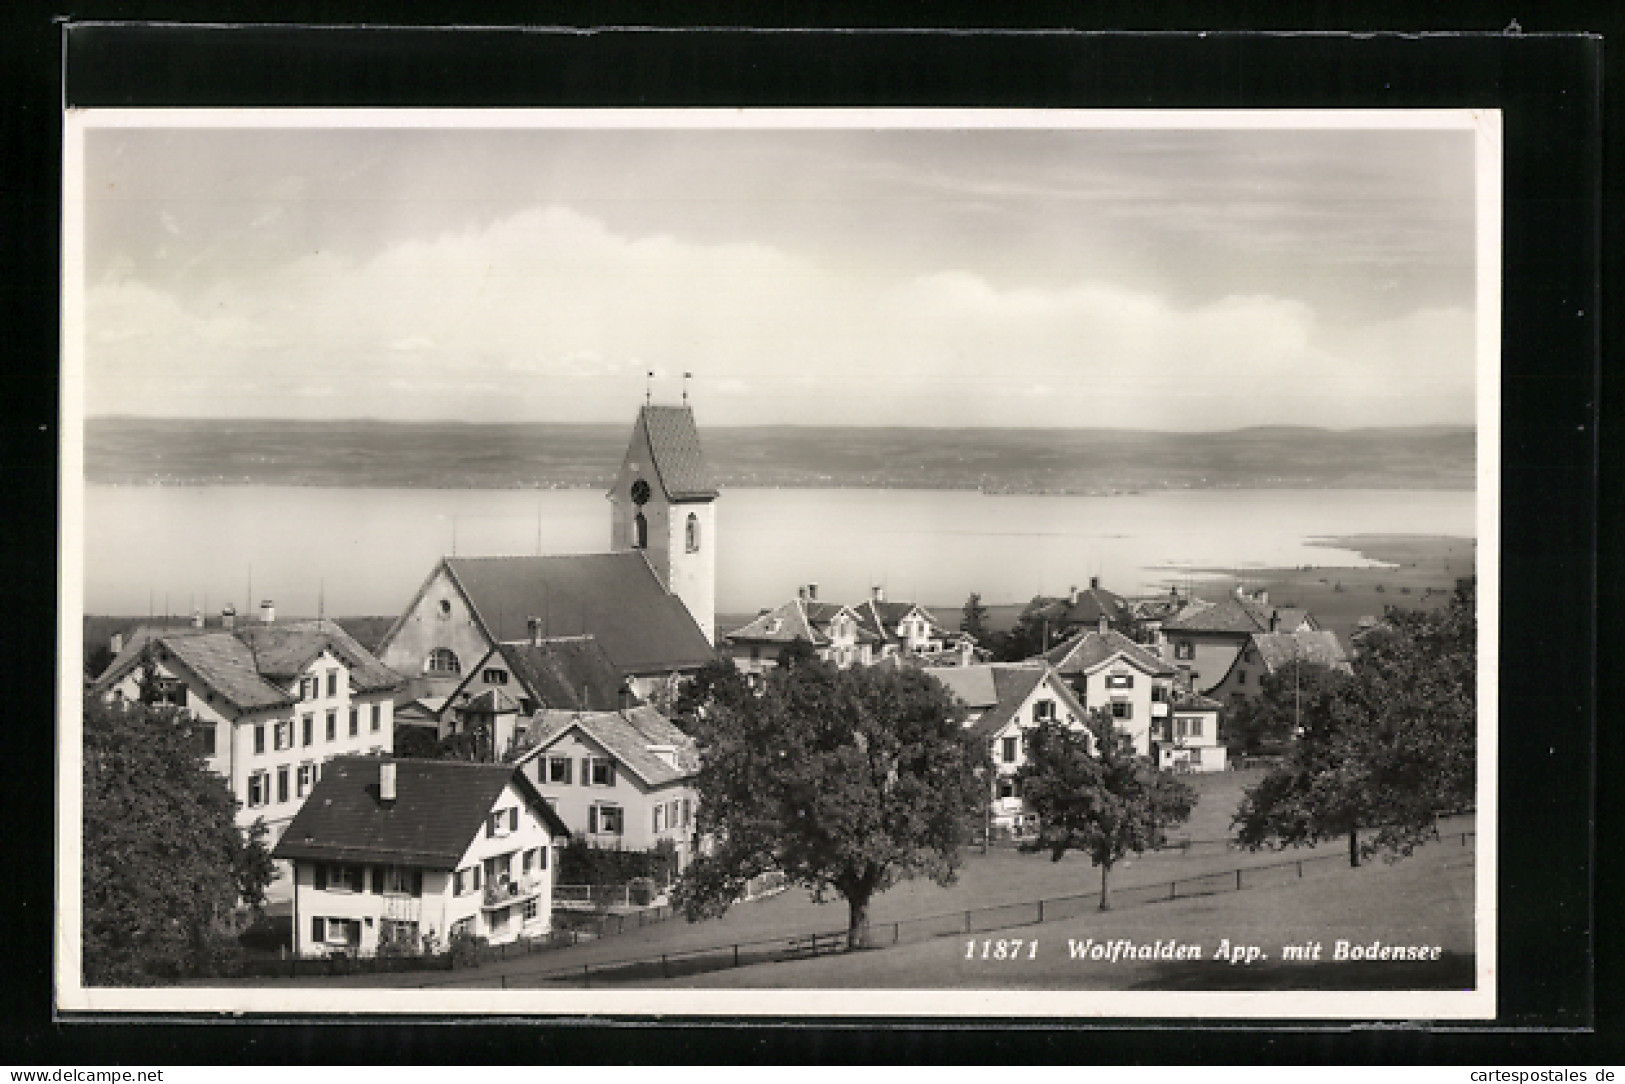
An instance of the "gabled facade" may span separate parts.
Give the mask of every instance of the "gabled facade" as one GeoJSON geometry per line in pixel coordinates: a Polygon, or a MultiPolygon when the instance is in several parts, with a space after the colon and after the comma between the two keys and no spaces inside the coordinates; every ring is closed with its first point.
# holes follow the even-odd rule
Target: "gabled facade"
{"type": "Polygon", "coordinates": [[[952,651],[963,651],[972,640],[967,635],[944,627],[930,611],[916,603],[887,601],[881,588],[872,588],[871,597],[851,609],[857,616],[862,630],[875,638],[874,655],[877,659],[894,655],[913,656],[930,656],[952,651]]]}
{"type": "Polygon", "coordinates": [[[473,731],[485,735],[489,760],[507,759],[517,737],[520,721],[544,709],[605,711],[636,705],[630,687],[592,636],[537,639],[529,643],[498,644],[474,664],[444,702],[438,714],[438,737],[473,731]]]}
{"type": "Polygon", "coordinates": [[[92,689],[105,699],[169,704],[191,712],[208,767],[225,778],[239,803],[238,822],[244,829],[263,819],[273,845],[306,800],[328,761],[335,757],[360,753],[389,754],[394,742],[393,695],[402,682],[333,621],[270,621],[226,629],[137,630],[92,689]]]}
{"type": "Polygon", "coordinates": [[[1099,577],[1091,577],[1088,589],[1072,586],[1066,596],[1035,596],[1022,611],[1020,620],[1042,625],[1047,631],[1047,642],[1055,643],[1081,629],[1098,628],[1102,619],[1113,630],[1127,634],[1135,629],[1135,616],[1132,608],[1126,600],[1101,586],[1099,577]]]}
{"type": "Polygon", "coordinates": [[[667,842],[676,849],[679,869],[688,866],[698,847],[697,827],[699,755],[692,740],[654,708],[644,706],[623,711],[542,711],[533,718],[514,763],[575,835],[598,847],[647,851],[667,842]]]}
{"type": "Polygon", "coordinates": [[[1168,716],[1176,672],[1155,653],[1114,630],[1099,628],[1079,634],[1052,650],[1043,658],[1072,685],[1085,709],[1101,708],[1111,712],[1115,726],[1130,737],[1136,755],[1150,757],[1153,727],[1168,716]]]}
{"type": "Polygon", "coordinates": [[[1263,678],[1291,665],[1294,659],[1346,673],[1352,672],[1348,657],[1335,633],[1328,630],[1300,630],[1289,632],[1254,633],[1237,654],[1230,669],[1207,694],[1223,703],[1255,698],[1261,694],[1263,678]]]}
{"type": "Polygon", "coordinates": [[[461,933],[498,943],[545,934],[551,929],[552,871],[557,865],[555,847],[568,838],[568,831],[525,777],[511,766],[448,761],[341,758],[334,760],[276,848],[273,857],[294,864],[293,924],[295,952],[300,955],[372,955],[382,944],[397,940],[416,945],[425,934],[442,946],[461,933]]]}
{"type": "Polygon", "coordinates": [[[1188,693],[1176,693],[1171,715],[1159,721],[1153,729],[1153,749],[1158,768],[1180,772],[1202,772],[1223,771],[1226,765],[1227,750],[1219,741],[1220,720],[1223,709],[1222,703],[1209,697],[1188,693]]]}
{"type": "Polygon", "coordinates": [[[992,790],[991,820],[993,828],[1021,833],[1031,827],[1035,818],[1021,797],[1016,774],[1026,760],[1027,733],[1050,719],[1075,731],[1086,732],[1085,708],[1059,674],[1044,662],[985,664],[923,668],[969,710],[964,725],[989,746],[995,768],[992,790]]]}
{"type": "Polygon", "coordinates": [[[880,639],[864,627],[854,611],[843,605],[816,600],[816,585],[800,588],[797,598],[759,616],[754,620],[722,637],[720,650],[745,674],[757,677],[776,667],[778,654],[792,643],[801,642],[811,646],[820,659],[845,669],[854,665],[867,666],[880,657],[876,650],[880,639]]]}

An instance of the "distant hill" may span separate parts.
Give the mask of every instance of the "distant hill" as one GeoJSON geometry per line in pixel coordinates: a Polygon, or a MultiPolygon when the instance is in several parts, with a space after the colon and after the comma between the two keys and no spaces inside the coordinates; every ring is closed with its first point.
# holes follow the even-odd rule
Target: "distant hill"
{"type": "MultiPolygon", "coordinates": [[[[1168,433],[1131,430],[1054,430],[801,427],[705,427],[702,434],[711,468],[722,487],[947,488],[1005,492],[1095,493],[1157,489],[1294,488],[1472,489],[1476,435],[1471,427],[1382,428],[1339,431],[1299,427],[1263,427],[1211,433],[1168,433]]],[[[625,425],[485,425],[439,422],[148,419],[103,417],[86,420],[86,480],[114,484],[259,484],[399,488],[566,488],[608,486],[625,448],[625,425]]]]}

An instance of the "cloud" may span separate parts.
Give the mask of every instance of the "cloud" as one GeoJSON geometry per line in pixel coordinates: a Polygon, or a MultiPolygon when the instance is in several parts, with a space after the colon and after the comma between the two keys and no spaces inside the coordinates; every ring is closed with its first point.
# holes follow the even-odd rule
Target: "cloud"
{"type": "Polygon", "coordinates": [[[87,402],[92,412],[278,414],[621,421],[641,397],[645,370],[656,369],[659,395],[685,370],[693,372],[707,424],[804,423],[1063,425],[1218,428],[1273,422],[1349,425],[1472,419],[1472,322],[1461,309],[1428,310],[1353,329],[1327,322],[1305,301],[1265,295],[1232,296],[1192,307],[1104,280],[1009,288],[963,267],[920,274],[800,258],[761,243],[689,243],[663,234],[627,235],[567,206],[531,209],[494,223],[394,245],[363,261],[314,251],[267,270],[219,277],[186,298],[136,282],[108,282],[87,292],[87,402]],[[314,383],[334,390],[318,402],[297,394],[314,383]],[[250,397],[232,391],[252,381],[260,390],[250,397]]]}

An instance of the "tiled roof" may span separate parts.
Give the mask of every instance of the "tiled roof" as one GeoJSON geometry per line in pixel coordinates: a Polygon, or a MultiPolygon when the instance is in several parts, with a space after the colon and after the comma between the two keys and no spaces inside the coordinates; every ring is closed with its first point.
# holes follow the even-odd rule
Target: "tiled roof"
{"type": "Polygon", "coordinates": [[[149,651],[168,653],[192,671],[207,688],[241,711],[284,706],[295,702],[285,686],[324,650],[330,650],[348,667],[351,686],[361,692],[384,691],[400,686],[403,679],[379,662],[333,621],[302,620],[263,624],[246,624],[233,630],[192,628],[161,630],[139,628],[132,633],[124,649],[92,687],[101,692],[130,672],[149,651]]]}
{"type": "Polygon", "coordinates": [[[1100,587],[1091,587],[1078,590],[1076,602],[1070,596],[1060,597],[1036,596],[1023,611],[1023,617],[1045,619],[1071,625],[1097,624],[1102,614],[1110,621],[1123,621],[1132,617],[1132,610],[1122,597],[1100,587]]]}
{"type": "Polygon", "coordinates": [[[527,779],[510,764],[479,764],[456,761],[351,756],[333,758],[322,767],[321,777],[273,851],[274,858],[398,863],[445,870],[454,868],[485,823],[492,807],[510,782],[527,796],[535,813],[545,821],[556,839],[569,836],[568,829],[527,779]],[[397,765],[396,801],[386,804],[379,799],[379,767],[386,762],[397,765]]]}
{"type": "Polygon", "coordinates": [[[1347,656],[1335,634],[1330,631],[1303,631],[1297,632],[1257,633],[1252,637],[1253,643],[1267,669],[1273,672],[1297,659],[1334,669],[1346,670],[1350,669],[1347,656]]]}
{"type": "Polygon", "coordinates": [[[870,598],[851,608],[858,620],[860,629],[876,638],[887,641],[901,641],[896,629],[899,623],[910,614],[917,611],[928,623],[932,631],[940,637],[953,637],[959,633],[943,626],[930,611],[916,603],[893,601],[880,601],[870,598]]]}
{"type": "Polygon", "coordinates": [[[446,557],[444,564],[473,607],[493,642],[520,642],[532,637],[527,618],[542,617],[546,636],[591,634],[623,675],[700,668],[716,655],[681,599],[665,591],[642,553],[634,552],[564,556],[446,557]]]}
{"type": "Polygon", "coordinates": [[[1269,630],[1269,610],[1232,595],[1215,602],[1196,599],[1163,625],[1166,631],[1217,632],[1247,634],[1269,630]]]}
{"type": "Polygon", "coordinates": [[[953,695],[974,711],[986,710],[998,702],[998,687],[995,681],[991,664],[965,666],[950,666],[926,668],[926,672],[948,688],[953,695]]]}
{"type": "Polygon", "coordinates": [[[650,787],[679,781],[692,775],[699,770],[699,756],[693,740],[653,708],[645,706],[624,711],[586,712],[547,710],[536,713],[531,727],[522,738],[516,763],[523,763],[544,752],[563,735],[576,727],[650,787]],[[649,747],[662,745],[675,747],[678,766],[674,766],[649,747]]]}
{"type": "Polygon", "coordinates": [[[462,710],[470,712],[492,714],[504,714],[518,711],[519,705],[510,695],[500,689],[487,689],[462,705],[462,710]]]}
{"type": "Polygon", "coordinates": [[[1192,692],[1185,692],[1176,697],[1173,704],[1173,710],[1194,710],[1217,711],[1223,710],[1223,705],[1218,701],[1206,696],[1192,692]]]}
{"type": "Polygon", "coordinates": [[[692,410],[686,407],[644,405],[640,417],[647,433],[657,475],[668,497],[675,501],[711,499],[719,495],[706,467],[692,410]]]}
{"type": "Polygon", "coordinates": [[[738,642],[790,643],[799,639],[820,646],[828,643],[828,638],[813,627],[801,599],[793,599],[766,613],[728,634],[724,638],[738,642]]]}
{"type": "Polygon", "coordinates": [[[1110,630],[1103,635],[1097,630],[1088,630],[1071,638],[1049,651],[1043,658],[1062,673],[1068,674],[1092,669],[1115,655],[1122,655],[1145,672],[1155,675],[1174,674],[1174,669],[1151,651],[1118,632],[1110,630]]]}
{"type": "Polygon", "coordinates": [[[578,710],[612,710],[620,706],[624,680],[603,648],[593,636],[547,638],[535,643],[500,644],[498,649],[510,670],[536,703],[544,707],[578,710]]]}
{"type": "Polygon", "coordinates": [[[928,667],[923,671],[936,679],[973,712],[981,713],[968,724],[977,737],[989,738],[1002,729],[1046,678],[1056,678],[1049,683],[1066,709],[1081,720],[1086,715],[1083,707],[1051,667],[1043,664],[1016,663],[1012,664],[979,664],[964,666],[928,667]]]}

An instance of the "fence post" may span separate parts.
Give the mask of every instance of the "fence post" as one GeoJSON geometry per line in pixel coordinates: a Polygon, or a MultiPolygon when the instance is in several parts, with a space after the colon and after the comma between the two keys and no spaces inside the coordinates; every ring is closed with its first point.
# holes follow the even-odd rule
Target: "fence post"
{"type": "Polygon", "coordinates": [[[1176,889],[1177,881],[1170,881],[1170,888],[1169,899],[1171,900],[1176,898],[1176,889]]]}
{"type": "Polygon", "coordinates": [[[1297,875],[1300,879],[1304,876],[1303,869],[1303,862],[1301,859],[1297,861],[1297,875]]]}
{"type": "Polygon", "coordinates": [[[900,935],[900,922],[894,922],[894,945],[899,943],[900,935]]]}
{"type": "Polygon", "coordinates": [[[583,963],[583,979],[584,987],[590,985],[590,977],[589,966],[583,963]]]}
{"type": "Polygon", "coordinates": [[[668,978],[669,974],[666,954],[662,954],[661,958],[662,972],[662,978],[668,978]]]}
{"type": "Polygon", "coordinates": [[[739,965],[739,947],[737,943],[733,945],[733,965],[736,969],[739,965]]]}
{"type": "Polygon", "coordinates": [[[1242,870],[1238,867],[1235,871],[1236,889],[1238,891],[1242,890],[1242,870]]]}
{"type": "Polygon", "coordinates": [[[1044,900],[1040,899],[1037,904],[1037,922],[1041,925],[1044,921],[1044,900]]]}

